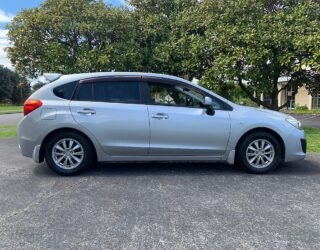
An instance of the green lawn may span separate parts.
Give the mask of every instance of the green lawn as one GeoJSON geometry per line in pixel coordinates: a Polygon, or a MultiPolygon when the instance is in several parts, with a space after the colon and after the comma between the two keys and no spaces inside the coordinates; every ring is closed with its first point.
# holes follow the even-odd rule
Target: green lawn
{"type": "Polygon", "coordinates": [[[284,113],[293,114],[320,114],[320,109],[310,109],[312,110],[304,109],[296,109],[294,110],[283,110],[284,113]]]}
{"type": "Polygon", "coordinates": [[[305,132],[306,132],[307,142],[307,152],[313,152],[320,153],[320,128],[304,128],[305,132]]]}
{"type": "Polygon", "coordinates": [[[4,104],[0,104],[0,116],[1,114],[5,114],[22,113],[23,111],[23,106],[10,105],[4,104]]]}
{"type": "Polygon", "coordinates": [[[16,137],[16,125],[8,125],[4,126],[0,126],[0,138],[11,138],[16,137]]]}

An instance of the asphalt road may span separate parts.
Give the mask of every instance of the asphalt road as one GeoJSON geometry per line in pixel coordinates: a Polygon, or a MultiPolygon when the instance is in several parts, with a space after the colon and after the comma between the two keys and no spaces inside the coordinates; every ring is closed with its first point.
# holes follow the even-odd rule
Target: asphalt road
{"type": "MultiPolygon", "coordinates": [[[[320,114],[316,115],[292,115],[296,118],[301,121],[303,126],[306,127],[316,127],[320,128],[320,114]]],[[[24,116],[21,114],[10,114],[6,115],[0,115],[0,126],[3,125],[8,125],[15,124],[24,116]]]]}
{"type": "Polygon", "coordinates": [[[15,139],[1,139],[0,147],[0,249],[190,249],[320,249],[320,155],[309,155],[305,161],[286,164],[269,175],[255,175],[247,174],[235,167],[221,164],[114,164],[98,166],[81,176],[75,177],[60,177],[52,173],[44,164],[38,165],[31,160],[20,156],[15,139]]]}
{"type": "Polygon", "coordinates": [[[307,127],[313,127],[320,128],[320,114],[315,115],[311,115],[309,114],[307,115],[291,115],[293,116],[300,121],[301,121],[302,125],[302,126],[307,127]]]}
{"type": "Polygon", "coordinates": [[[23,114],[19,113],[17,114],[8,114],[0,115],[0,126],[3,125],[13,125],[17,124],[19,120],[23,117],[23,114]]]}

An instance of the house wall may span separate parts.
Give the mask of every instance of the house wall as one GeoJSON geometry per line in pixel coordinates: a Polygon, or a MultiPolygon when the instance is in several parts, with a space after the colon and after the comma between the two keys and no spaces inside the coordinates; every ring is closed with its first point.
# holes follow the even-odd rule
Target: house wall
{"type": "Polygon", "coordinates": [[[308,93],[307,89],[303,86],[304,87],[299,88],[297,94],[295,96],[295,102],[296,106],[307,106],[309,110],[310,108],[311,110],[311,101],[312,101],[311,97],[308,93]]]}
{"type": "MultiPolygon", "coordinates": [[[[309,109],[311,109],[312,105],[312,98],[308,93],[307,89],[303,86],[304,87],[299,88],[297,93],[295,96],[295,105],[298,106],[305,106],[309,109]]],[[[278,101],[279,105],[283,105],[287,99],[285,90],[284,90],[280,92],[278,96],[278,101]]],[[[284,83],[279,83],[278,86],[279,89],[284,86],[284,83]]]]}

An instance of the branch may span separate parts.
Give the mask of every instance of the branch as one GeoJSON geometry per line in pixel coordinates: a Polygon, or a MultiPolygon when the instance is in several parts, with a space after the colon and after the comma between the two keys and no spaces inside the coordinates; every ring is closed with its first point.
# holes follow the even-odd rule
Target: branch
{"type": "Polygon", "coordinates": [[[241,78],[238,78],[238,82],[241,89],[246,93],[250,100],[258,104],[259,105],[261,105],[265,107],[269,108],[271,108],[267,105],[262,101],[258,98],[255,98],[252,94],[246,87],[243,83],[241,78]]]}
{"type": "Polygon", "coordinates": [[[287,83],[285,86],[279,89],[278,90],[278,94],[282,91],[286,89],[287,87],[287,83]]]}
{"type": "Polygon", "coordinates": [[[282,105],[281,105],[277,108],[279,108],[279,110],[287,106],[289,102],[287,101],[282,105]]]}

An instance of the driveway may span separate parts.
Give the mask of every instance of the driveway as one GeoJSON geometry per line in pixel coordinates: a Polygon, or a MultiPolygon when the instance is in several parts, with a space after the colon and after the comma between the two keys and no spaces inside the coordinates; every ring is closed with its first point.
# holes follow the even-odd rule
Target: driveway
{"type": "Polygon", "coordinates": [[[291,115],[293,116],[300,121],[301,121],[303,127],[313,127],[320,128],[320,114],[313,115],[311,114],[304,114],[300,115],[296,114],[297,115],[291,115]]]}
{"type": "Polygon", "coordinates": [[[305,161],[285,164],[279,169],[268,175],[255,175],[247,174],[235,167],[222,164],[114,164],[98,166],[85,174],[77,177],[60,177],[52,173],[44,164],[38,165],[31,160],[20,156],[15,139],[1,139],[0,147],[0,249],[15,249],[164,249],[213,249],[220,248],[235,249],[320,249],[320,155],[309,155],[305,161]]]}
{"type": "Polygon", "coordinates": [[[19,114],[6,114],[0,115],[0,126],[3,125],[13,125],[17,124],[19,120],[23,117],[23,114],[21,113],[17,113],[19,114]]]}

